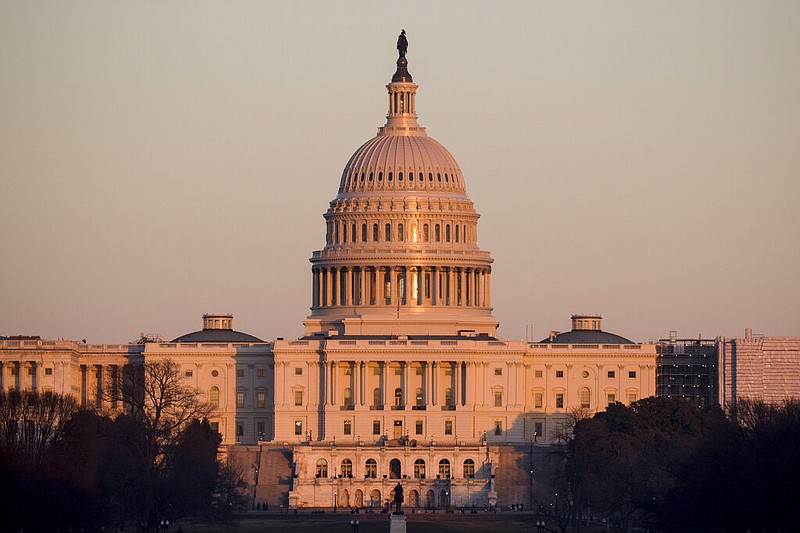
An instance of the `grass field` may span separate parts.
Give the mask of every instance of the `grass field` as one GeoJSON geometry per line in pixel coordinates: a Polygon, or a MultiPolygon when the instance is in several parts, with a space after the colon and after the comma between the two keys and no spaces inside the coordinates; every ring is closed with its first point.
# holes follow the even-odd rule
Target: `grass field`
{"type": "MultiPolygon", "coordinates": [[[[315,515],[308,514],[288,515],[272,514],[241,518],[231,523],[217,524],[180,524],[185,533],[212,533],[223,532],[246,533],[268,532],[315,533],[351,533],[350,521],[357,518],[360,522],[358,533],[389,533],[389,516],[384,514],[354,515],[346,513],[315,515]]],[[[477,514],[407,514],[407,533],[449,533],[454,532],[515,533],[536,532],[536,516],[527,513],[477,514]]],[[[170,530],[175,533],[176,527],[170,530]]]]}

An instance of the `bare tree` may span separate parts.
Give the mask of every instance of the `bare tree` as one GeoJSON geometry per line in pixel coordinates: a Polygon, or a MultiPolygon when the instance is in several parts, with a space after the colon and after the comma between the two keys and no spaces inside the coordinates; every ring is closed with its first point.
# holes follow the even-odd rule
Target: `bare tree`
{"type": "Polygon", "coordinates": [[[185,384],[181,375],[179,365],[170,358],[145,362],[140,366],[129,367],[121,377],[121,383],[110,383],[106,394],[114,401],[120,402],[128,413],[143,424],[147,437],[146,460],[152,465],[160,462],[167,448],[175,444],[183,431],[192,420],[207,418],[211,409],[198,389],[185,384]]]}
{"type": "Polygon", "coordinates": [[[43,393],[27,390],[13,389],[7,392],[0,390],[0,451],[7,456],[12,456],[18,465],[39,468],[48,460],[50,447],[63,435],[65,425],[73,414],[78,411],[78,406],[73,396],[57,394],[47,391],[43,393]]]}

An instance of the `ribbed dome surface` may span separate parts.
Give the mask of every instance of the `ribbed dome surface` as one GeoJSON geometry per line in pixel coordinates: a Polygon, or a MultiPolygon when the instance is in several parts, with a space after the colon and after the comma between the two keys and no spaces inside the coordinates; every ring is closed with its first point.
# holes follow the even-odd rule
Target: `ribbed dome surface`
{"type": "Polygon", "coordinates": [[[458,164],[446,148],[432,138],[422,135],[393,135],[379,134],[361,146],[349,160],[343,172],[338,193],[351,193],[371,191],[402,190],[445,191],[467,194],[458,164]]]}

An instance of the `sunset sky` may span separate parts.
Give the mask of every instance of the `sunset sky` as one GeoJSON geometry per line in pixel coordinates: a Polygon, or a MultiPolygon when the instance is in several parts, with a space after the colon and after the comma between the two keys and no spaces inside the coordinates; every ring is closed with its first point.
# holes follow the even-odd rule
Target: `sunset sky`
{"type": "Polygon", "coordinates": [[[494,256],[492,292],[501,337],[540,340],[551,330],[566,330],[572,313],[601,313],[605,329],[643,343],[677,330],[680,337],[743,336],[745,326],[765,335],[800,335],[800,2],[358,2],[2,2],[0,11],[0,333],[116,343],[135,340],[141,332],[159,333],[168,340],[201,327],[203,312],[234,313],[236,329],[267,339],[301,336],[311,297],[310,254],[324,246],[324,214],[349,156],[385,122],[387,85],[395,68],[397,34],[404,27],[409,41],[409,70],[420,87],[416,100],[420,123],[457,158],[480,218],[479,245],[494,256]]]}

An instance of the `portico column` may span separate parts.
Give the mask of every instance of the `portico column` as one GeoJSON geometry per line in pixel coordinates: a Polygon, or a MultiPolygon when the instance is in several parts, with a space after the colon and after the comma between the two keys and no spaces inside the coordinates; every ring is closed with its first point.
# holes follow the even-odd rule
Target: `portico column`
{"type": "Polygon", "coordinates": [[[408,406],[409,404],[408,398],[411,391],[410,388],[410,362],[408,361],[403,362],[404,370],[403,375],[404,379],[403,386],[403,403],[404,407],[408,406]]]}
{"type": "Polygon", "coordinates": [[[330,361],[330,393],[329,397],[330,399],[330,403],[332,406],[336,405],[337,390],[336,375],[337,373],[336,362],[330,361]]]}
{"type": "Polygon", "coordinates": [[[431,367],[430,372],[431,377],[430,382],[430,402],[433,407],[437,404],[436,385],[436,376],[437,364],[435,361],[430,363],[431,367]]]}
{"type": "Polygon", "coordinates": [[[453,368],[454,386],[454,404],[458,406],[462,404],[461,391],[462,393],[461,374],[461,361],[456,361],[453,368]]]}
{"type": "Polygon", "coordinates": [[[382,380],[381,387],[382,405],[384,409],[386,409],[387,403],[388,376],[388,361],[384,361],[382,364],[382,380]]]}
{"type": "Polygon", "coordinates": [[[438,281],[437,283],[438,269],[435,267],[430,267],[431,289],[431,294],[430,305],[435,306],[437,303],[437,299],[438,281]]]}

